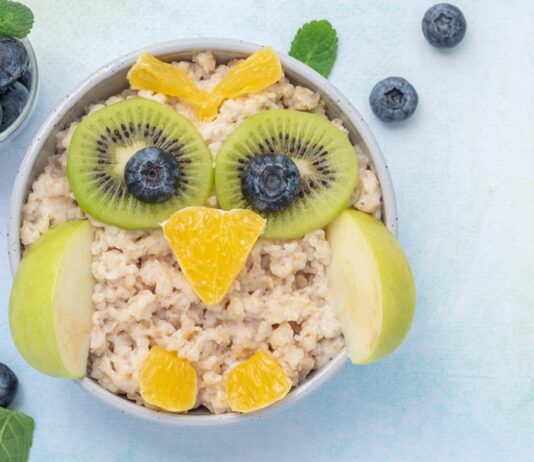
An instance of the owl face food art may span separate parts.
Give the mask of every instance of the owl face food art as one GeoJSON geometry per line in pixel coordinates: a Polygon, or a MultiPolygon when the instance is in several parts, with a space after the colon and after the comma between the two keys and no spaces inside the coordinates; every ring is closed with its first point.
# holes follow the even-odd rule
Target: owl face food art
{"type": "Polygon", "coordinates": [[[34,181],[23,210],[20,235],[25,254],[15,281],[10,304],[10,322],[15,343],[30,365],[50,375],[75,378],[86,376],[111,392],[148,408],[182,414],[203,406],[213,413],[252,412],[281,400],[293,388],[340,353],[350,333],[339,322],[339,296],[345,289],[338,284],[332,291],[333,264],[339,244],[336,238],[339,220],[347,214],[365,215],[381,227],[381,187],[368,158],[351,141],[341,121],[329,118],[320,94],[287,79],[276,53],[268,46],[244,59],[217,63],[210,50],[194,54],[191,61],[165,63],[145,52],[128,73],[130,87],[116,95],[88,106],[85,115],[58,134],[56,151],[42,172],[34,181]],[[35,326],[54,339],[46,351],[26,335],[37,306],[47,306],[51,313],[45,327],[35,326]],[[47,291],[30,290],[35,268],[49,275],[47,291]]]}

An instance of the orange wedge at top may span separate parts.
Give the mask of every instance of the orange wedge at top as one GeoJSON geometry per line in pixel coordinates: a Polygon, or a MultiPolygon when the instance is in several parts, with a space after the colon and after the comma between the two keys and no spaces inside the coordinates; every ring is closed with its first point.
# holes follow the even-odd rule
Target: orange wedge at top
{"type": "Polygon", "coordinates": [[[127,77],[133,89],[142,90],[147,90],[171,96],[175,96],[195,107],[197,115],[200,119],[214,119],[217,115],[218,109],[223,100],[223,96],[211,94],[199,88],[193,79],[184,71],[175,66],[161,61],[147,53],[143,53],[128,73],[127,77]]]}
{"type": "Polygon", "coordinates": [[[146,90],[177,97],[195,108],[197,117],[201,120],[212,120],[217,116],[219,108],[225,99],[235,98],[242,95],[259,92],[278,81],[283,75],[282,67],[278,57],[272,47],[265,47],[230,69],[227,75],[220,81],[212,92],[208,92],[199,88],[194,80],[184,71],[170,64],[161,61],[147,53],[143,53],[128,73],[128,79],[133,89],[146,90]]]}
{"type": "Polygon", "coordinates": [[[236,209],[228,212],[223,210],[204,207],[189,207],[181,210],[172,215],[163,225],[163,232],[173,251],[184,274],[194,291],[203,302],[209,305],[219,302],[227,292],[231,285],[242,269],[253,246],[265,226],[266,221],[260,216],[249,210],[236,209]]]}
{"type": "Polygon", "coordinates": [[[250,56],[250,57],[233,67],[214,89],[213,93],[220,95],[227,99],[232,99],[242,95],[260,92],[264,89],[277,82],[283,75],[282,67],[279,59],[275,51],[270,47],[264,47],[250,56]]]}

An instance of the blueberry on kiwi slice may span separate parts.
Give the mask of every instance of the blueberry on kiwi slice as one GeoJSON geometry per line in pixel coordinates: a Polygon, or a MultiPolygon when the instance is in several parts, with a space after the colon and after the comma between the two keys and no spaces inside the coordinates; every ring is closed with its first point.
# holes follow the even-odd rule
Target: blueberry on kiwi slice
{"type": "Polygon", "coordinates": [[[256,211],[268,221],[263,237],[273,239],[285,239],[301,237],[308,232],[324,227],[348,206],[350,198],[358,182],[359,176],[357,157],[347,135],[319,115],[291,110],[271,110],[248,117],[230,136],[221,148],[216,158],[215,183],[218,202],[223,209],[248,208],[256,211]]]}
{"type": "Polygon", "coordinates": [[[211,154],[201,135],[189,120],[164,104],[141,98],[132,98],[106,107],[84,118],[75,131],[68,150],[67,171],[69,182],[80,207],[89,215],[102,222],[126,229],[139,229],[156,228],[175,211],[188,206],[203,205],[211,193],[213,177],[213,163],[211,154]]]}

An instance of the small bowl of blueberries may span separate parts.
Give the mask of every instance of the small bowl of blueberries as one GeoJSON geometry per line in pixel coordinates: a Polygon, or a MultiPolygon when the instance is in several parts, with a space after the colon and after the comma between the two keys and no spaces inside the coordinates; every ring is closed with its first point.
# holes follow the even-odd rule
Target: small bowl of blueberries
{"type": "Polygon", "coordinates": [[[39,85],[38,65],[35,53],[29,41],[26,37],[30,31],[33,24],[33,15],[28,8],[15,2],[8,2],[1,5],[0,17],[9,15],[10,21],[0,21],[0,142],[12,138],[29,118],[34,108],[37,97],[39,85]],[[10,7],[12,11],[7,10],[10,7]]]}
{"type": "Polygon", "coordinates": [[[32,113],[37,97],[39,84],[37,60],[33,49],[28,39],[21,40],[11,37],[1,37],[0,42],[0,142],[12,137],[22,126],[32,113]]]}

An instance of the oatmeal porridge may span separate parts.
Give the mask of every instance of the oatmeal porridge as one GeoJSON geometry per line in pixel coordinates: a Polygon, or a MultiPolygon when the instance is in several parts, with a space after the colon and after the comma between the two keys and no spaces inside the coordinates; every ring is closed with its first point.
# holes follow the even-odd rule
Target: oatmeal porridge
{"type": "MultiPolygon", "coordinates": [[[[344,344],[340,325],[336,317],[326,275],[331,258],[331,249],[322,229],[311,231],[300,239],[282,240],[260,239],[254,246],[243,269],[221,302],[209,306],[203,303],[191,288],[161,231],[128,231],[104,224],[86,216],[78,206],[66,175],[67,150],[79,122],[75,122],[57,134],[57,148],[41,175],[36,178],[24,208],[21,235],[22,244],[27,248],[52,227],[73,220],[89,218],[95,230],[92,246],[92,272],[96,283],[93,295],[94,310],[88,374],[107,390],[149,407],[141,396],[138,375],[141,364],[152,346],[157,345],[178,352],[192,364],[198,376],[198,397],[196,406],[204,406],[214,413],[230,412],[224,385],[230,370],[258,350],[270,350],[295,387],[304,381],[310,372],[322,367],[340,352],[344,344]]],[[[206,142],[214,159],[225,141],[248,116],[272,109],[292,109],[314,113],[326,118],[325,105],[319,94],[307,88],[292,84],[286,77],[262,91],[224,101],[213,121],[200,121],[191,106],[171,97],[145,90],[128,90],[87,108],[86,116],[117,102],[136,97],[150,99],[167,105],[191,120],[206,142]]],[[[360,171],[360,181],[351,198],[351,206],[380,219],[381,201],[380,185],[367,157],[354,145],[360,171]]],[[[217,65],[211,52],[195,54],[192,60],[172,64],[187,73],[202,90],[211,91],[239,60],[217,65]]],[[[217,200],[214,195],[208,201],[209,207],[218,207],[217,200]]],[[[339,129],[345,131],[341,121],[336,119],[330,122],[339,129]]]]}

